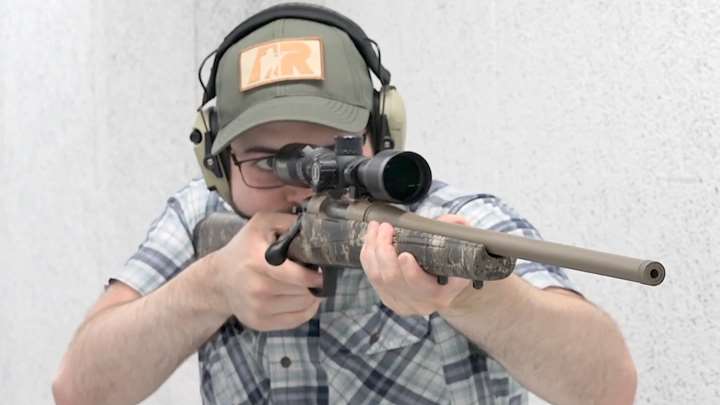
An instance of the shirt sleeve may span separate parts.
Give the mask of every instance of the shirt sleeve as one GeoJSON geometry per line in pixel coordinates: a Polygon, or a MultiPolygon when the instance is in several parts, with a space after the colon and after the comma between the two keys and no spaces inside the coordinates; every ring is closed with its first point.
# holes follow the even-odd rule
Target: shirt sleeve
{"type": "Polygon", "coordinates": [[[110,276],[109,283],[114,280],[121,281],[137,291],[142,295],[146,295],[158,288],[182,271],[195,260],[195,253],[192,241],[192,234],[195,226],[205,217],[210,193],[202,180],[194,180],[169,198],[164,209],[160,215],[151,225],[143,242],[139,245],[138,249],[118,272],[110,276]]]}

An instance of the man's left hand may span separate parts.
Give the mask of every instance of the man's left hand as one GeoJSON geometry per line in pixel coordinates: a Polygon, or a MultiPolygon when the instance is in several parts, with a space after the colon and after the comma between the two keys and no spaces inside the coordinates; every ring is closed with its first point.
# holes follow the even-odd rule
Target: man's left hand
{"type": "MultiPolygon", "coordinates": [[[[368,226],[360,258],[362,266],[370,282],[373,286],[384,304],[398,314],[403,316],[418,315],[428,315],[434,312],[449,309],[456,298],[467,288],[471,285],[471,280],[455,277],[448,277],[448,283],[444,285],[439,284],[436,276],[431,275],[422,270],[415,259],[411,254],[404,252],[398,255],[392,243],[393,239],[394,229],[390,224],[371,221],[368,226]]],[[[467,221],[459,215],[447,215],[439,216],[437,220],[448,223],[467,225],[467,221]]]]}

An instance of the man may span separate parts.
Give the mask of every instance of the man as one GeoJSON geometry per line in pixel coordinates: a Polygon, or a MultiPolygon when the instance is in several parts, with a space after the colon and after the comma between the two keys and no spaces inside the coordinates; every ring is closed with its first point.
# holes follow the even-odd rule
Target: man
{"type": "MultiPolygon", "coordinates": [[[[312,194],[309,189],[281,184],[270,168],[273,156],[285,144],[331,145],[336,135],[347,133],[366,136],[365,155],[372,155],[382,144],[377,126],[367,124],[374,111],[368,61],[348,33],[336,26],[300,18],[281,18],[261,23],[217,55],[217,74],[210,75],[217,92],[216,104],[219,129],[212,143],[212,156],[221,157],[229,174],[229,192],[225,201],[198,179],[171,197],[164,213],[154,222],[144,242],[110,284],[78,330],[62,362],[52,389],[58,404],[135,404],[152,393],[189,354],[199,352],[203,403],[445,403],[519,404],[528,402],[525,387],[554,404],[631,404],[636,386],[635,369],[618,328],[610,318],[576,293],[560,268],[519,261],[514,275],[476,290],[465,279],[452,279],[444,286],[422,271],[410,254],[397,254],[391,244],[393,229],[389,224],[370,223],[361,255],[362,269],[340,270],[335,294],[321,300],[307,289],[323,285],[321,275],[289,260],[277,268],[266,263],[263,252],[297,218],[289,212],[312,194]],[[191,239],[195,226],[211,212],[234,211],[247,220],[239,233],[223,248],[197,261],[191,239]]],[[[488,194],[467,194],[443,183],[435,182],[428,197],[408,208],[427,217],[538,238],[537,232],[502,201],[488,194]]]]}

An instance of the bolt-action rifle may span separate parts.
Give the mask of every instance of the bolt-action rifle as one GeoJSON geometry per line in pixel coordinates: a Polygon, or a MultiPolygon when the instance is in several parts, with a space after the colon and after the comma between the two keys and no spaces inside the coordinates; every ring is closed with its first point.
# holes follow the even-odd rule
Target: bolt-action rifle
{"type": "MultiPolygon", "coordinates": [[[[361,268],[360,253],[369,221],[386,222],[395,228],[393,243],[397,252],[410,252],[424,271],[435,276],[440,284],[445,284],[449,276],[471,279],[475,288],[481,288],[484,281],[503,279],[511,274],[518,258],[655,286],[664,281],[665,269],[658,261],[644,260],[550,242],[525,238],[504,233],[437,221],[408,212],[392,203],[410,204],[419,200],[426,194],[432,181],[430,166],[419,154],[407,151],[383,151],[370,158],[362,157],[362,139],[355,136],[339,136],[333,149],[300,144],[290,144],[281,149],[272,161],[273,172],[287,184],[311,187],[315,193],[296,212],[299,216],[297,222],[267,249],[265,256],[269,264],[280,265],[288,258],[316,269],[321,268],[324,282],[322,289],[311,289],[314,295],[325,296],[334,294],[338,268],[361,268]]],[[[241,228],[243,221],[235,214],[217,213],[209,216],[195,228],[194,241],[197,256],[201,257],[224,246],[241,228]]]]}

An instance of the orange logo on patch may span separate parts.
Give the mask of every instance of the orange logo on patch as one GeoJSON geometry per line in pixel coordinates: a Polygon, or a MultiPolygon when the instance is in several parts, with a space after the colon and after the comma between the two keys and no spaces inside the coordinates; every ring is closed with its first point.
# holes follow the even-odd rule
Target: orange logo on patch
{"type": "Polygon", "coordinates": [[[257,45],[242,51],[240,55],[240,90],[244,91],[256,87],[276,82],[292,80],[324,80],[323,50],[322,43],[319,38],[298,38],[296,39],[282,39],[257,45]]]}

